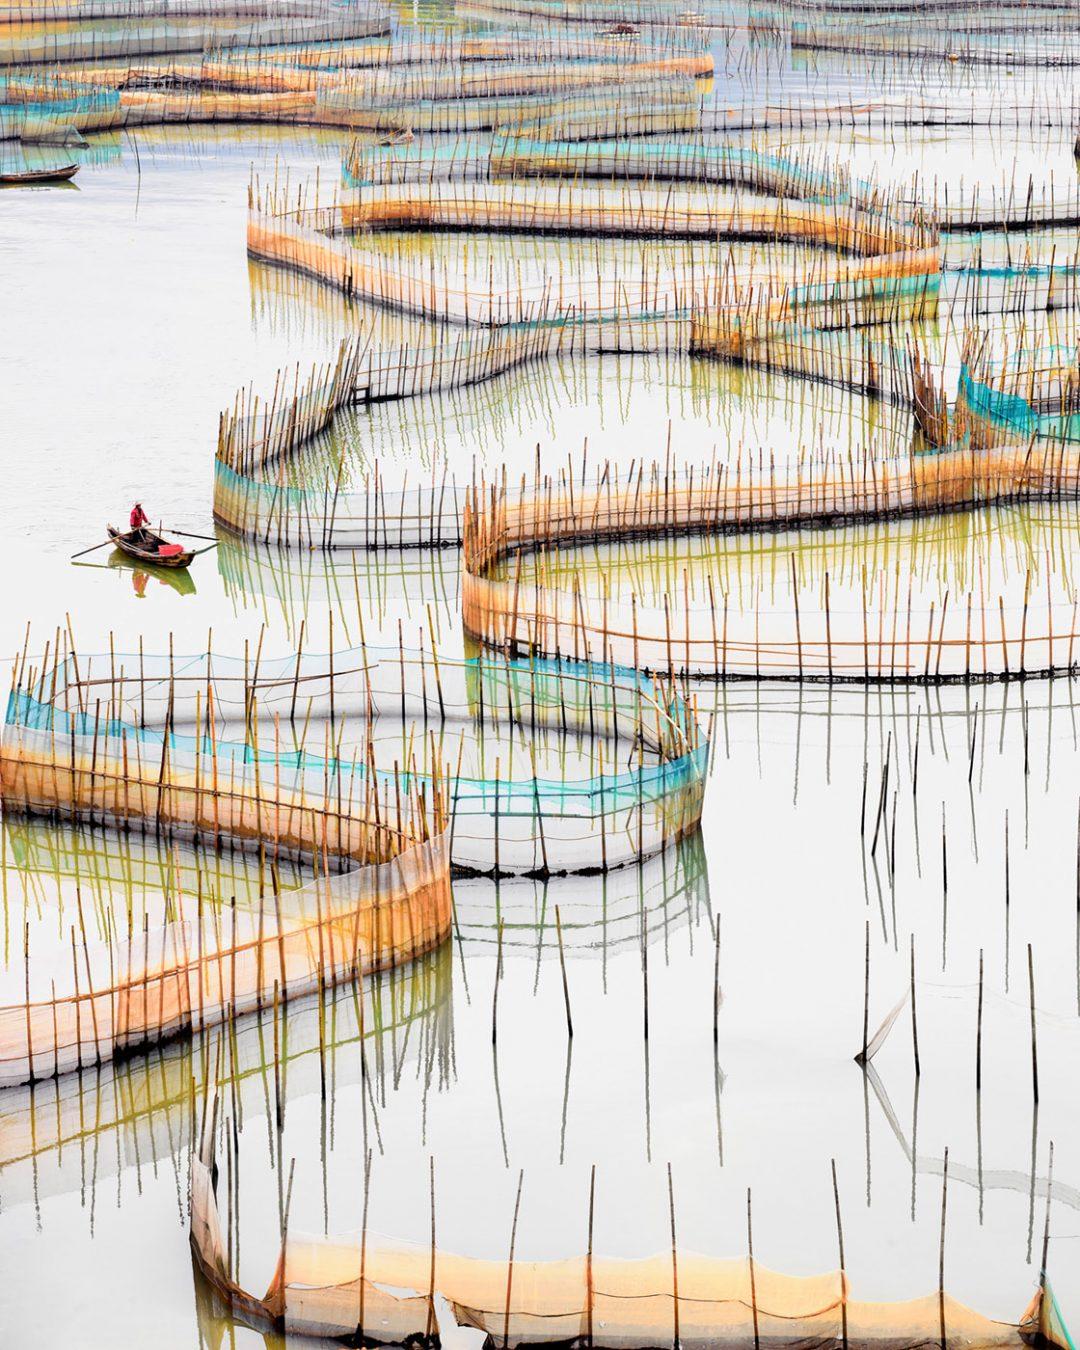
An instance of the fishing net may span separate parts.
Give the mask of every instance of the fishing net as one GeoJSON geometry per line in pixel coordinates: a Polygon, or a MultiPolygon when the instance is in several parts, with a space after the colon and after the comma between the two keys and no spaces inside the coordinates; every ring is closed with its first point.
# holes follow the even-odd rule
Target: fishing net
{"type": "Polygon", "coordinates": [[[233,1279],[217,1206],[212,1124],[191,1164],[191,1245],[194,1263],[226,1310],[241,1322],[304,1336],[349,1337],[369,1343],[431,1343],[439,1331],[434,1302],[436,1292],[449,1302],[457,1323],[484,1332],[492,1345],[507,1347],[577,1343],[620,1350],[654,1350],[657,1346],[796,1346],[829,1342],[864,1347],[1021,1347],[1037,1334],[1064,1350],[1072,1349],[1049,1288],[1040,1289],[1017,1323],[992,1321],[944,1293],[896,1304],[852,1301],[843,1271],[810,1277],[783,1276],[750,1259],[721,1260],[676,1250],[642,1260],[611,1260],[586,1254],[558,1261],[484,1261],[396,1242],[367,1233],[350,1241],[286,1235],[271,1284],[262,1299],[245,1292],[233,1279]]]}
{"type": "Polygon", "coordinates": [[[744,482],[724,465],[695,478],[656,471],[620,484],[614,472],[600,488],[564,482],[514,494],[501,490],[475,495],[466,515],[462,604],[466,630],[488,644],[587,661],[612,661],[640,670],[724,677],[885,680],[963,680],[1070,670],[1077,659],[1077,606],[1069,592],[1033,602],[1029,577],[1021,604],[980,584],[958,597],[945,588],[912,604],[912,583],[884,577],[833,607],[826,578],[823,596],[801,603],[796,585],[787,604],[737,605],[706,576],[706,592],[691,598],[686,574],[660,605],[611,594],[607,582],[587,588],[574,575],[548,581],[559,551],[575,540],[589,542],[713,529],[744,529],[931,510],[995,500],[1049,498],[1080,492],[1080,459],[1053,444],[1035,453],[1015,446],[993,454],[964,449],[917,457],[891,471],[872,461],[825,478],[793,482],[775,469],[744,482]]]}
{"type": "Polygon", "coordinates": [[[218,1091],[240,1104],[247,1117],[258,1118],[268,1112],[267,1079],[274,1080],[275,1062],[288,1106],[330,1088],[337,1092],[368,1081],[379,1094],[406,1065],[416,1065],[438,1085],[449,1078],[453,1038],[451,999],[451,947],[444,944],[405,966],[262,1008],[226,1027],[210,1027],[192,1040],[179,1040],[27,1087],[6,1089],[0,1102],[0,1193],[5,1209],[173,1160],[185,1162],[203,1094],[218,1091]],[[65,1153],[85,1142],[91,1130],[95,1141],[90,1178],[63,1166],[65,1153]]]}
{"type": "Polygon", "coordinates": [[[106,943],[85,941],[71,967],[49,972],[27,954],[23,1004],[0,1009],[0,1083],[20,1082],[61,1072],[257,1008],[270,1001],[409,960],[443,941],[450,931],[449,848],[438,775],[394,790],[371,775],[335,776],[333,786],[299,756],[270,762],[233,745],[220,752],[213,736],[178,736],[173,729],[175,702],[168,702],[161,731],[140,722],[122,720],[124,665],[102,711],[99,685],[92,710],[79,710],[68,678],[77,662],[70,657],[68,669],[55,668],[36,693],[12,692],[0,754],[0,788],[6,809],[166,833],[177,837],[258,849],[270,856],[309,858],[317,876],[305,886],[260,897],[259,909],[204,914],[201,902],[159,927],[106,943]],[[51,686],[55,701],[41,698],[51,686]]]}
{"type": "Polygon", "coordinates": [[[610,868],[646,858],[698,828],[709,749],[688,706],[676,692],[627,669],[495,656],[456,661],[421,652],[351,648],[323,654],[307,652],[273,659],[250,653],[246,660],[213,653],[166,657],[142,653],[63,657],[11,696],[2,755],[12,760],[2,784],[9,809],[77,816],[100,822],[142,821],[174,833],[272,847],[276,856],[300,856],[323,866],[323,855],[360,860],[373,811],[394,822],[398,801],[417,797],[417,810],[436,819],[433,803],[445,803],[450,815],[448,846],[455,867],[482,872],[560,872],[610,868]],[[597,749],[556,777],[539,774],[535,750],[519,753],[517,774],[508,751],[505,774],[474,775],[457,767],[448,779],[434,735],[454,723],[480,728],[502,724],[582,738],[597,749]],[[382,718],[419,728],[412,759],[403,741],[392,768],[378,768],[372,737],[382,718]],[[363,736],[342,748],[344,719],[354,719],[363,736]],[[324,743],[308,747],[306,732],[315,713],[324,743]],[[427,768],[414,759],[431,746],[427,768]]]}

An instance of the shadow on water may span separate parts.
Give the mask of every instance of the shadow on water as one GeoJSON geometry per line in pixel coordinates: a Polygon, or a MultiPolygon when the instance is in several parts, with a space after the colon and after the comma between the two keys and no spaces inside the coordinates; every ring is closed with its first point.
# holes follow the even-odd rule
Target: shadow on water
{"type": "Polygon", "coordinates": [[[189,569],[164,568],[131,559],[117,549],[109,555],[106,563],[74,562],[72,566],[95,568],[130,573],[133,592],[137,598],[145,598],[152,580],[182,596],[194,595],[197,591],[195,580],[189,569]]]}

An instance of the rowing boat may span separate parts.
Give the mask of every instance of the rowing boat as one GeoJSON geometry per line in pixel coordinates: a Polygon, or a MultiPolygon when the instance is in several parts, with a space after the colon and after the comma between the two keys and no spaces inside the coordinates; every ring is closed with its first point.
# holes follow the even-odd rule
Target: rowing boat
{"type": "Polygon", "coordinates": [[[107,531],[110,538],[117,548],[130,557],[157,567],[176,568],[187,568],[196,554],[171,543],[159,535],[145,528],[124,533],[109,525],[107,531]]]}
{"type": "Polygon", "coordinates": [[[73,178],[79,167],[75,162],[50,167],[15,169],[5,169],[0,166],[0,185],[33,185],[67,181],[73,178]]]}

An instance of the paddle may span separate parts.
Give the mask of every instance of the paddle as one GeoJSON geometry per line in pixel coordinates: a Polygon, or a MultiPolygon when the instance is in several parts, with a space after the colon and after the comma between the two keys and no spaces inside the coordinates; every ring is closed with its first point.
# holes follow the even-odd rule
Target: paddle
{"type": "Polygon", "coordinates": [[[195,539],[207,540],[216,543],[220,542],[215,536],[206,536],[184,531],[170,527],[159,526],[159,529],[168,534],[172,534],[195,539]]]}
{"type": "Polygon", "coordinates": [[[72,555],[69,560],[73,560],[94,551],[99,548],[106,546],[115,542],[110,538],[98,544],[72,555]]]}

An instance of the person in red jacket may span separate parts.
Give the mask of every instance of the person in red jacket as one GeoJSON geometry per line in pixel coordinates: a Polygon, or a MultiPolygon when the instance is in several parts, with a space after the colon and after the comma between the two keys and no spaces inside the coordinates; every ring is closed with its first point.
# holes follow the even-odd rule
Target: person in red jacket
{"type": "Polygon", "coordinates": [[[149,517],[144,513],[141,502],[136,502],[131,510],[129,520],[129,526],[131,531],[136,531],[140,530],[149,523],[149,517]]]}

